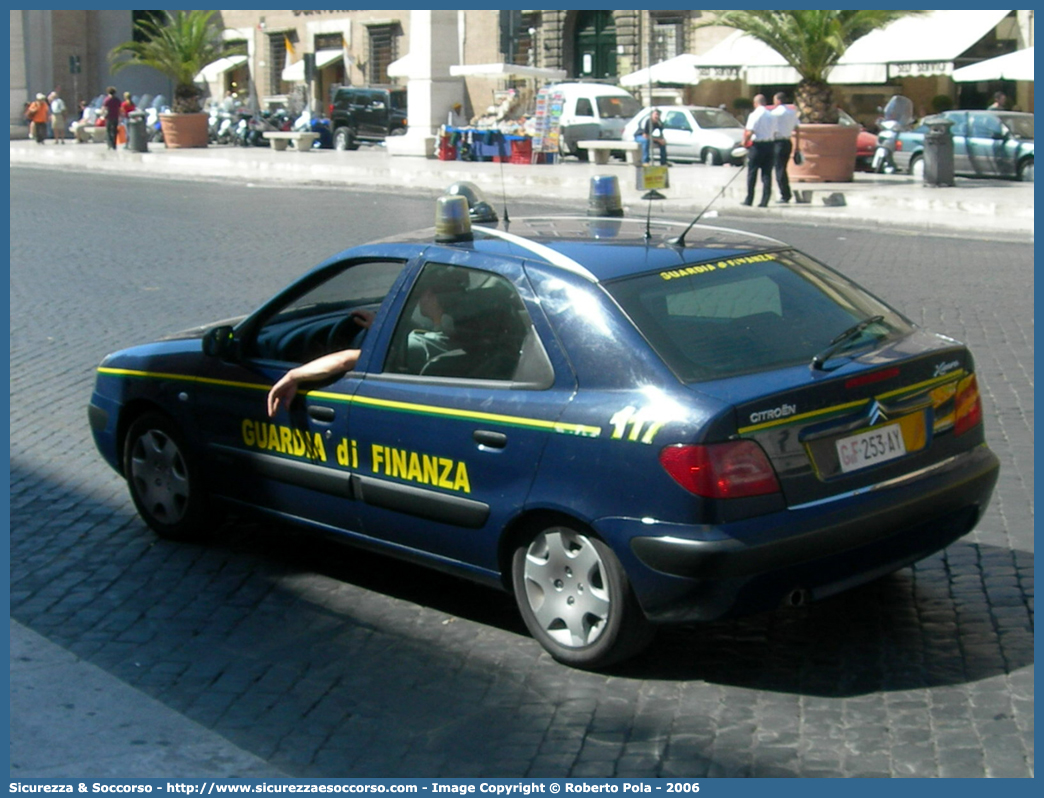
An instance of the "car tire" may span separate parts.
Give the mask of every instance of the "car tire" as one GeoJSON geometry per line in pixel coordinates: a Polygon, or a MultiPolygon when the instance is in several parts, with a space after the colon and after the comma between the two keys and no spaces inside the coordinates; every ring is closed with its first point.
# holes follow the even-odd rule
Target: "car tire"
{"type": "Polygon", "coordinates": [[[909,165],[909,174],[919,179],[924,179],[924,159],[922,155],[918,154],[913,156],[912,155],[909,165]]]}
{"type": "Polygon", "coordinates": [[[359,145],[353,132],[350,128],[341,126],[334,131],[333,138],[333,143],[334,149],[340,151],[353,150],[357,150],[359,145]]]}
{"type": "Polygon", "coordinates": [[[718,166],[722,164],[724,160],[720,152],[713,149],[708,148],[703,151],[701,160],[704,164],[712,166],[718,166]]]}
{"type": "Polygon", "coordinates": [[[589,669],[604,668],[637,654],[651,642],[653,629],[638,604],[624,570],[613,552],[605,543],[568,525],[554,525],[540,531],[515,550],[512,565],[513,588],[520,611],[531,634],[559,662],[575,667],[589,669]]]}
{"type": "Polygon", "coordinates": [[[181,541],[198,540],[207,536],[214,523],[208,511],[208,501],[201,476],[183,436],[175,423],[166,415],[156,412],[142,414],[131,424],[124,439],[123,457],[124,473],[134,504],[143,520],[162,538],[181,541]]]}
{"type": "Polygon", "coordinates": [[[1017,173],[1017,180],[1024,182],[1034,182],[1034,176],[1033,172],[1034,166],[1034,158],[1028,158],[1019,163],[1017,173]]]}

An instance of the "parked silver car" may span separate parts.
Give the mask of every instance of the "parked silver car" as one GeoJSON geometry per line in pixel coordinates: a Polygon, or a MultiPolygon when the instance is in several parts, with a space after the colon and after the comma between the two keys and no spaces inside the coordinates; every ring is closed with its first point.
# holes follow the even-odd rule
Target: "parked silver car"
{"type": "Polygon", "coordinates": [[[622,136],[623,140],[634,140],[635,134],[644,127],[646,121],[655,107],[660,111],[667,148],[667,159],[673,161],[697,161],[714,165],[733,162],[732,150],[742,143],[744,126],[734,117],[726,111],[711,106],[648,106],[632,118],[624,128],[622,136]]]}
{"type": "MultiPolygon", "coordinates": [[[[985,110],[952,110],[941,114],[954,123],[950,129],[954,150],[954,172],[959,175],[978,177],[1003,177],[1032,182],[1034,162],[1034,115],[1029,113],[985,110]]],[[[899,147],[893,155],[897,168],[917,176],[923,176],[924,162],[924,138],[929,127],[923,121],[916,129],[899,134],[899,147]]]]}

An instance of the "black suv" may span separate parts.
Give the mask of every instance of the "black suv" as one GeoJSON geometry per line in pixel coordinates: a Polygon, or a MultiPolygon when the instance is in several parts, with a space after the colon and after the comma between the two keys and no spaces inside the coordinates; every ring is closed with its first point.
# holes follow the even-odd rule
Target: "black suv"
{"type": "Polygon", "coordinates": [[[381,141],[390,135],[403,135],[407,129],[407,93],[405,88],[342,87],[336,90],[330,108],[330,114],[334,148],[338,150],[353,150],[358,148],[360,141],[381,141]]]}

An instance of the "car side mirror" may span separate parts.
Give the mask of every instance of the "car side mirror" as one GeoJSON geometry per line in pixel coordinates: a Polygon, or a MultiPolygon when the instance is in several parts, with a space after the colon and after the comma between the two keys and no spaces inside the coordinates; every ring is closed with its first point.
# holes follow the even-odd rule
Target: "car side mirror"
{"type": "Polygon", "coordinates": [[[233,327],[229,325],[222,325],[205,331],[202,341],[203,352],[206,356],[224,359],[231,359],[235,354],[237,347],[237,342],[234,336],[233,327]]]}

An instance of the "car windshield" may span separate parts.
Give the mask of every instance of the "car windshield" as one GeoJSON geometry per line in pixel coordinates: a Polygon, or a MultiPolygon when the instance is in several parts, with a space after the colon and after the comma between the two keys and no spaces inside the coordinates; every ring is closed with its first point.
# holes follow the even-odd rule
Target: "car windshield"
{"type": "Polygon", "coordinates": [[[809,365],[815,355],[822,355],[839,335],[876,316],[883,318],[845,337],[840,346],[830,351],[830,358],[842,356],[888,337],[910,333],[912,325],[896,312],[836,272],[795,251],[748,255],[619,280],[605,286],[667,365],[685,382],[702,381],[797,365],[809,365]]]}
{"type": "Polygon", "coordinates": [[[693,109],[692,114],[698,125],[702,129],[725,128],[741,128],[742,126],[738,120],[727,112],[719,109],[693,109]]]}
{"type": "Polygon", "coordinates": [[[1002,121],[1016,138],[1032,141],[1034,138],[1034,116],[1028,115],[1010,115],[1001,116],[1002,121]]]}
{"type": "Polygon", "coordinates": [[[641,107],[637,100],[629,96],[605,96],[596,98],[600,118],[614,118],[629,119],[639,112],[641,107]]]}

